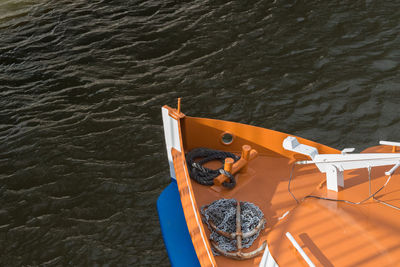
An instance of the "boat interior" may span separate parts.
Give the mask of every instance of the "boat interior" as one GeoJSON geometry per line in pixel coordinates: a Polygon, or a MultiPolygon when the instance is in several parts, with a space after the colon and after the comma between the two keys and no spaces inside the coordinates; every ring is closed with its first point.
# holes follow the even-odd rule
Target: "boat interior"
{"type": "MultiPolygon", "coordinates": [[[[337,192],[327,189],[326,175],[319,170],[315,164],[294,164],[300,161],[309,160],[307,156],[283,148],[282,143],[290,135],[275,131],[253,126],[218,120],[181,116],[179,120],[180,134],[183,149],[179,156],[175,150],[174,164],[178,180],[188,175],[185,162],[181,167],[177,166],[177,160],[184,159],[184,154],[196,148],[202,147],[232,152],[240,157],[244,144],[257,151],[257,156],[248,162],[247,166],[235,175],[237,185],[231,189],[218,185],[208,186],[197,183],[191,179],[189,187],[194,197],[193,201],[198,213],[201,207],[221,198],[252,202],[261,209],[266,219],[266,224],[251,247],[242,251],[254,251],[266,240],[270,252],[277,264],[281,266],[309,266],[285,233],[290,233],[311,261],[317,266],[389,266],[397,265],[400,259],[400,211],[395,207],[400,207],[400,181],[398,175],[394,174],[388,185],[371,198],[367,199],[370,195],[384,185],[388,177],[384,174],[392,166],[371,167],[370,172],[365,168],[344,171],[344,185],[337,192]]],[[[259,266],[262,254],[256,257],[240,261],[220,255],[212,257],[217,266],[259,266]]],[[[320,154],[341,154],[339,150],[298,137],[300,143],[317,149],[320,154]]],[[[366,149],[363,153],[393,153],[393,148],[385,144],[366,149]]],[[[191,204],[184,197],[183,183],[179,183],[184,212],[191,204]]],[[[213,161],[205,164],[207,168],[216,169],[221,168],[221,161],[213,161]]],[[[192,230],[191,235],[201,263],[201,252],[195,244],[201,242],[195,238],[195,234],[192,230]]],[[[202,222],[200,226],[208,238],[210,232],[206,223],[202,222]]]]}

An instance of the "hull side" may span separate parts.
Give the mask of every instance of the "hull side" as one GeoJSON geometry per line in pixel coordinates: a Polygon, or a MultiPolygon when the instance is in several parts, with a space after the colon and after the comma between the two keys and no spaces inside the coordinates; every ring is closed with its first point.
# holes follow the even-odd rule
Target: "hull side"
{"type": "Polygon", "coordinates": [[[163,190],[157,201],[157,209],[163,238],[170,262],[173,267],[198,267],[200,266],[187,226],[183,211],[178,188],[175,180],[172,180],[170,184],[163,190]]]}

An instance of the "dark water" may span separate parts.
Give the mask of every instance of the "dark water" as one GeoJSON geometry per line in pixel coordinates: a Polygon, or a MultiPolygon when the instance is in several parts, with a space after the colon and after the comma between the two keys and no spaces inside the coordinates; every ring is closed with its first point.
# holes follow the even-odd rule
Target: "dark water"
{"type": "Polygon", "coordinates": [[[157,197],[169,181],[161,122],[160,107],[165,104],[174,105],[177,97],[183,97],[182,109],[186,114],[231,120],[261,126],[295,134],[339,148],[350,147],[364,148],[383,140],[400,141],[400,1],[191,1],[28,1],[6,0],[0,4],[0,266],[36,265],[96,265],[165,266],[169,265],[161,237],[155,205],[157,197]]]}

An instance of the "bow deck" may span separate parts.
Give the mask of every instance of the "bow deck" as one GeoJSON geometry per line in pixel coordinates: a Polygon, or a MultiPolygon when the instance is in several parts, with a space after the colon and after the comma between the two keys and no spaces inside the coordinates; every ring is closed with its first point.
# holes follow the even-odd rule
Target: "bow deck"
{"type": "MultiPolygon", "coordinates": [[[[316,266],[382,265],[395,265],[400,259],[400,230],[398,224],[400,212],[372,199],[360,205],[310,198],[302,200],[309,194],[327,198],[348,200],[354,202],[361,201],[370,195],[370,186],[366,169],[344,171],[345,187],[338,192],[327,190],[325,175],[313,164],[295,166],[290,186],[291,191],[299,201],[298,204],[287,190],[293,164],[297,160],[305,160],[304,155],[282,149],[282,142],[289,135],[271,130],[230,122],[179,116],[175,114],[180,140],[180,150],[171,146],[172,160],[187,224],[201,266],[258,266],[261,260],[261,256],[246,261],[238,261],[221,256],[213,256],[208,239],[210,233],[206,225],[201,220],[199,208],[221,198],[233,198],[240,201],[247,201],[256,204],[264,213],[266,220],[266,227],[261,231],[260,236],[248,250],[254,250],[266,240],[271,255],[279,266],[308,266],[285,234],[289,232],[316,266]],[[259,152],[258,157],[248,163],[247,172],[236,175],[237,185],[232,189],[221,188],[219,193],[210,187],[198,184],[189,178],[184,157],[184,153],[198,147],[206,147],[240,154],[240,147],[249,144],[259,152]],[[226,131],[233,135],[233,142],[227,146],[221,141],[221,137],[226,131]]],[[[395,206],[400,206],[400,180],[394,175],[389,185],[377,194],[376,198],[395,206]]],[[[384,173],[389,167],[377,167],[372,169],[371,178],[371,191],[376,190],[384,184],[387,178],[384,173]]],[[[321,154],[341,153],[338,150],[297,137],[303,143],[317,148],[321,154]]],[[[387,146],[377,146],[364,151],[370,153],[391,153],[393,148],[387,146]]],[[[219,162],[209,162],[206,167],[213,168],[221,167],[219,162]]],[[[173,117],[176,111],[168,108],[173,117]]]]}

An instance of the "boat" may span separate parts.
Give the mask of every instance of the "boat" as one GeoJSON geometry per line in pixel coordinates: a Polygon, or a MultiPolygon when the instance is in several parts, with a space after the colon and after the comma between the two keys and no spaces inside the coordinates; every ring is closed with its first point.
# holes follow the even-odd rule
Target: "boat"
{"type": "Polygon", "coordinates": [[[181,112],[179,99],[177,108],[162,106],[162,115],[171,182],[158,197],[157,206],[163,240],[172,266],[397,266],[400,261],[400,178],[395,172],[400,165],[399,142],[382,141],[358,153],[352,148],[337,149],[290,134],[234,122],[188,116],[181,112]],[[231,202],[236,212],[236,231],[226,233],[204,217],[204,210],[219,201],[231,202]],[[192,167],[200,168],[199,158],[192,162],[188,161],[190,153],[200,148],[227,153],[232,156],[202,163],[206,169],[219,171],[210,184],[205,184],[193,179],[192,167]],[[245,203],[250,203],[260,210],[263,217],[258,219],[258,225],[247,235],[257,234],[252,244],[247,247],[241,244],[245,238],[241,218],[245,203]],[[214,232],[230,237],[236,245],[236,250],[227,251],[211,237],[214,232]]]}

